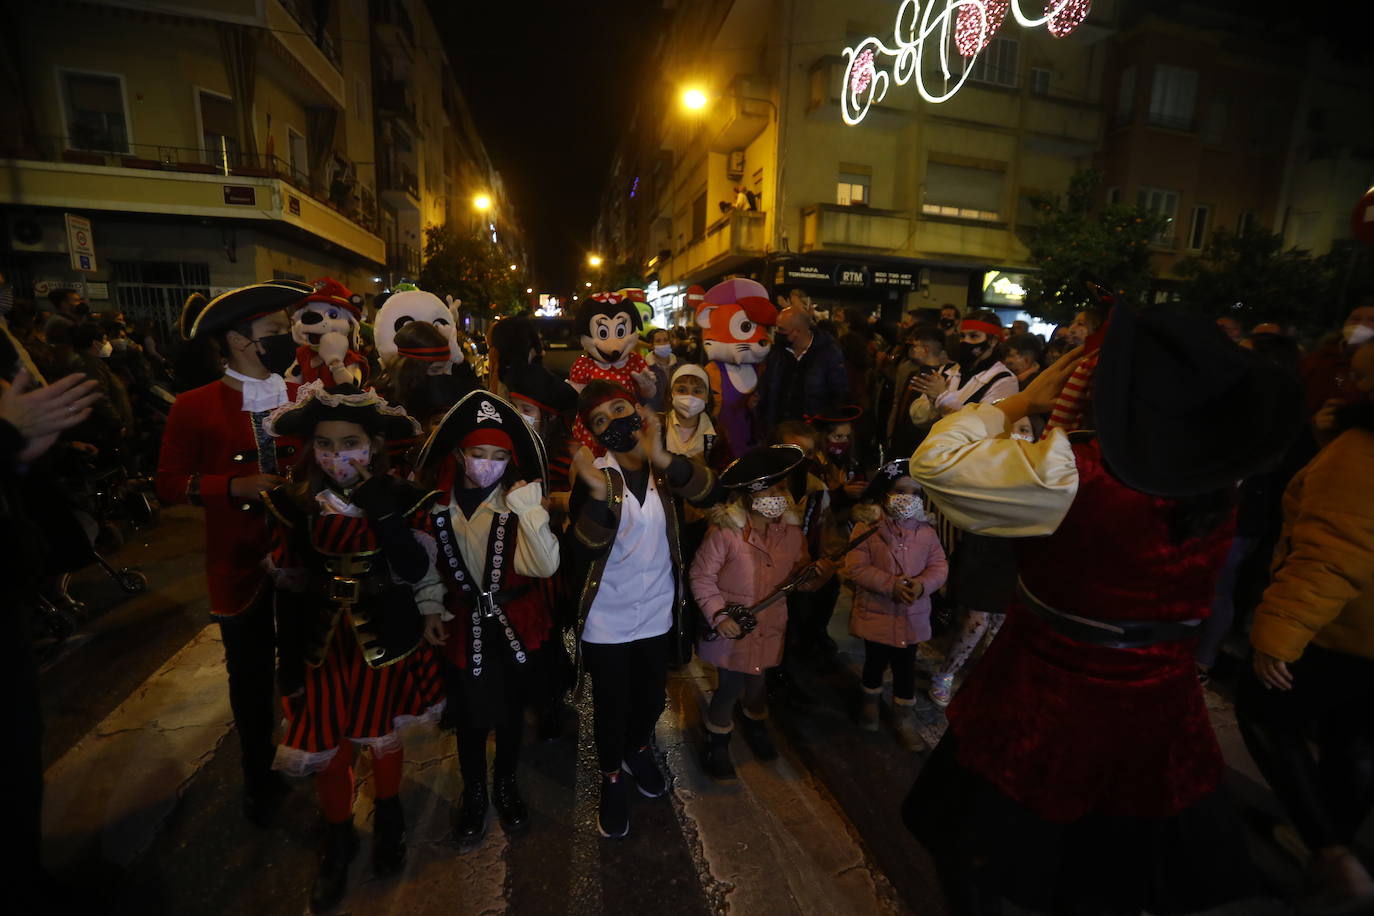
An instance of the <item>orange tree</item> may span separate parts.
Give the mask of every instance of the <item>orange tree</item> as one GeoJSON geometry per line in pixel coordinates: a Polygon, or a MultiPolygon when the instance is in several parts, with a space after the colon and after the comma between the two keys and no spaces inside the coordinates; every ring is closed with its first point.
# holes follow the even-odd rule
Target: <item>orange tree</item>
{"type": "Polygon", "coordinates": [[[419,280],[421,287],[442,296],[451,294],[477,317],[492,317],[513,313],[526,304],[523,289],[523,277],[509,269],[509,256],[482,233],[445,224],[428,228],[419,280]]]}

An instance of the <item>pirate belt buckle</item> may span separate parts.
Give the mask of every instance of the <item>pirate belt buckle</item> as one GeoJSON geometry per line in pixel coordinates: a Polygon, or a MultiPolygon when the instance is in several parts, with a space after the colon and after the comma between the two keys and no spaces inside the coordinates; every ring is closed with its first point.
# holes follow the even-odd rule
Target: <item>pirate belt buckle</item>
{"type": "Polygon", "coordinates": [[[496,602],[494,594],[488,591],[482,591],[478,593],[477,602],[478,607],[483,617],[488,618],[492,618],[496,617],[499,611],[499,607],[496,602]]]}
{"type": "Polygon", "coordinates": [[[342,576],[335,576],[330,579],[329,598],[334,601],[346,604],[356,604],[360,596],[360,582],[357,578],[342,576]]]}

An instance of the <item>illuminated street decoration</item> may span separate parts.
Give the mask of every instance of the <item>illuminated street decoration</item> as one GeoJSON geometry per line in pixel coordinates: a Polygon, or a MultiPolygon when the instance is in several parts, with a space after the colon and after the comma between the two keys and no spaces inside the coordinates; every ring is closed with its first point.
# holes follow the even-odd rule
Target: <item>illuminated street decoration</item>
{"type": "Polygon", "coordinates": [[[955,96],[969,77],[978,54],[986,48],[1003,23],[1008,11],[1023,28],[1046,26],[1051,35],[1059,39],[1072,33],[1087,17],[1092,0],[1047,0],[1039,16],[1033,18],[1022,10],[1023,0],[931,0],[923,9],[920,0],[903,0],[896,14],[891,48],[874,35],[843,51],[846,67],[841,94],[841,114],[846,124],[860,124],[873,105],[883,101],[891,84],[902,86],[913,81],[920,96],[929,103],[941,103],[955,96]],[[942,84],[938,91],[927,82],[929,77],[925,71],[928,49],[936,59],[942,84]],[[952,66],[955,58],[961,58],[957,67],[952,66]]]}

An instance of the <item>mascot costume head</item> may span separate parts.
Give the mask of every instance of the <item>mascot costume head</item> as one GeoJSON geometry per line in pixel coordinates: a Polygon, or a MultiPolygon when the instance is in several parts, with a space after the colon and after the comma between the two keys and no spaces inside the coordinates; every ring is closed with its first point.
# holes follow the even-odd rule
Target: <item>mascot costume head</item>
{"type": "Polygon", "coordinates": [[[352,383],[361,385],[369,375],[367,361],[358,351],[358,330],[362,312],[363,299],[332,278],[325,277],[313,282],[313,291],[298,302],[292,309],[292,336],[297,345],[297,364],[289,371],[291,380],[305,384],[322,378],[327,386],[339,383],[330,367],[340,361],[352,377],[352,383]]]}
{"type": "MultiPolygon", "coordinates": [[[[600,292],[586,298],[578,310],[577,321],[584,353],[574,363],[569,373],[568,383],[579,392],[593,379],[603,379],[617,383],[643,401],[653,397],[657,389],[656,377],[642,356],[634,351],[644,324],[636,301],[618,293],[600,292]]],[[[579,420],[574,426],[574,435],[599,456],[605,451],[579,420]]]]}
{"type": "Polygon", "coordinates": [[[695,319],[702,332],[704,353],[708,361],[706,369],[719,409],[719,419],[731,451],[737,456],[757,444],[759,439],[747,401],[758,385],[757,365],[766,360],[771,349],[771,328],[777,323],[778,311],[761,284],[746,278],[736,278],[719,283],[704,293],[696,307],[695,319]]]}
{"type": "Polygon", "coordinates": [[[395,340],[396,330],[413,321],[423,321],[434,325],[444,336],[450,346],[450,363],[461,364],[465,359],[458,342],[453,314],[448,304],[435,295],[421,290],[411,284],[400,284],[377,313],[375,324],[375,341],[379,356],[385,365],[398,356],[395,340]]]}

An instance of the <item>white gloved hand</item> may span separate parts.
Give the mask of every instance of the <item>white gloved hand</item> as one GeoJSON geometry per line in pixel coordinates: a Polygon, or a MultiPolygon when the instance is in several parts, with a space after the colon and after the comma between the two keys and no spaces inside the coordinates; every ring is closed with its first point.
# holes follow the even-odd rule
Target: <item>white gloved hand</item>
{"type": "Polygon", "coordinates": [[[657,391],[657,381],[655,373],[650,369],[630,373],[631,377],[635,382],[639,388],[641,399],[645,400],[653,398],[657,391]]]}
{"type": "Polygon", "coordinates": [[[538,480],[528,483],[519,484],[507,492],[506,501],[511,510],[518,515],[522,515],[542,507],[543,495],[542,483],[538,480]]]}

